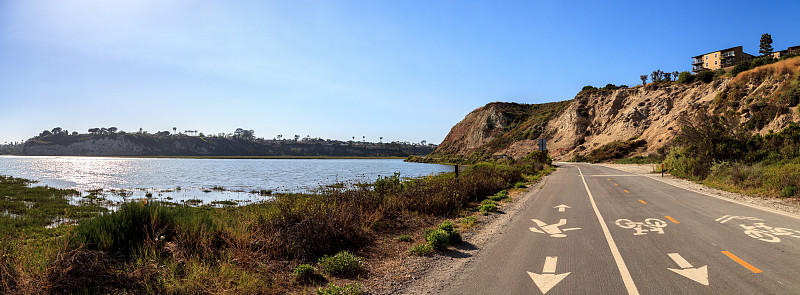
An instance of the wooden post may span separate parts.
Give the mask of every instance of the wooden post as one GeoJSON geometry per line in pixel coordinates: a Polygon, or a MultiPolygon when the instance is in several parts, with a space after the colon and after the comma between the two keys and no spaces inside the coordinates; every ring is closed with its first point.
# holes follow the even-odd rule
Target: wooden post
{"type": "Polygon", "coordinates": [[[455,166],[455,170],[454,170],[456,178],[460,177],[459,176],[459,166],[457,163],[455,166]]]}
{"type": "Polygon", "coordinates": [[[661,163],[661,177],[665,176],[664,175],[664,163],[661,163]]]}

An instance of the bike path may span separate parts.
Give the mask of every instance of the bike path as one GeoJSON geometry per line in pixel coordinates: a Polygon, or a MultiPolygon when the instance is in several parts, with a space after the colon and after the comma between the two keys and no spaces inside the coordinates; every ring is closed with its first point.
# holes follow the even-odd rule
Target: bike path
{"type": "Polygon", "coordinates": [[[581,182],[576,167],[565,166],[560,168],[549,177],[541,190],[532,197],[501,232],[496,235],[497,239],[480,252],[472,263],[456,278],[444,293],[449,294],[541,294],[542,290],[534,281],[529,273],[533,273],[548,294],[621,294],[625,292],[624,284],[620,281],[614,261],[592,208],[583,185],[575,185],[581,182]],[[560,281],[546,288],[561,276],[560,281]],[[569,206],[560,210],[559,205],[569,206]],[[537,224],[533,218],[542,223],[537,224]]]}
{"type": "Polygon", "coordinates": [[[786,235],[778,237],[780,242],[771,242],[751,237],[760,230],[769,232],[764,228],[754,227],[749,236],[741,225],[752,226],[761,222],[766,227],[800,229],[800,220],[706,196],[672,186],[645,176],[636,176],[610,168],[579,164],[589,187],[596,197],[599,210],[608,217],[606,221],[632,276],[637,291],[642,294],[800,294],[800,272],[796,266],[800,264],[800,239],[786,235]],[[749,264],[749,268],[736,261],[732,257],[749,264]],[[685,276],[669,269],[677,269],[685,276]],[[640,222],[635,228],[631,226],[640,222]]]}

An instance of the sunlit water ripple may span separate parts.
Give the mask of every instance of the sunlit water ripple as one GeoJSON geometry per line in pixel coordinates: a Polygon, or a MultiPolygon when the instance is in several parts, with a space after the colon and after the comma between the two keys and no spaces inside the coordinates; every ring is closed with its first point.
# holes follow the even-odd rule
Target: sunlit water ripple
{"type": "Polygon", "coordinates": [[[343,182],[372,182],[380,176],[386,176],[398,172],[404,177],[417,177],[453,171],[452,167],[443,165],[411,163],[398,159],[178,159],[144,158],[78,157],[42,157],[0,156],[0,175],[6,175],[39,181],[36,185],[75,189],[83,192],[99,189],[106,191],[123,190],[127,192],[115,195],[119,199],[144,197],[148,192],[157,198],[166,198],[172,201],[201,200],[205,203],[224,200],[233,200],[245,202],[261,200],[265,198],[248,192],[254,190],[272,190],[278,192],[309,192],[322,186],[343,182]],[[215,187],[225,187],[224,191],[209,190],[215,187]]]}

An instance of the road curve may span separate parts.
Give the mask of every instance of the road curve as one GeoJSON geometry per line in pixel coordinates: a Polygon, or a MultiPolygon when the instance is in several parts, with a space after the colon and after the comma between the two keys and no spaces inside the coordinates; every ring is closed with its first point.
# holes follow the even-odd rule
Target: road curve
{"type": "Polygon", "coordinates": [[[471,263],[462,270],[444,290],[445,294],[800,294],[800,216],[763,210],[685,190],[658,180],[657,176],[633,174],[606,167],[588,164],[562,163],[534,198],[530,199],[490,246],[478,252],[471,263]]]}

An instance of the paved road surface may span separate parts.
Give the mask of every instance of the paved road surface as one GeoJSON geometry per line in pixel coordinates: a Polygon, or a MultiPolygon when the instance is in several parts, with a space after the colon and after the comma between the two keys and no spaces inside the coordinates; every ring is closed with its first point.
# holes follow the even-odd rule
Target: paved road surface
{"type": "Polygon", "coordinates": [[[684,190],[658,180],[653,176],[635,175],[610,168],[586,164],[561,164],[559,169],[550,177],[537,196],[529,201],[492,245],[476,255],[475,259],[447,289],[447,294],[800,294],[800,219],[794,215],[777,213],[746,206],[684,190]]]}

